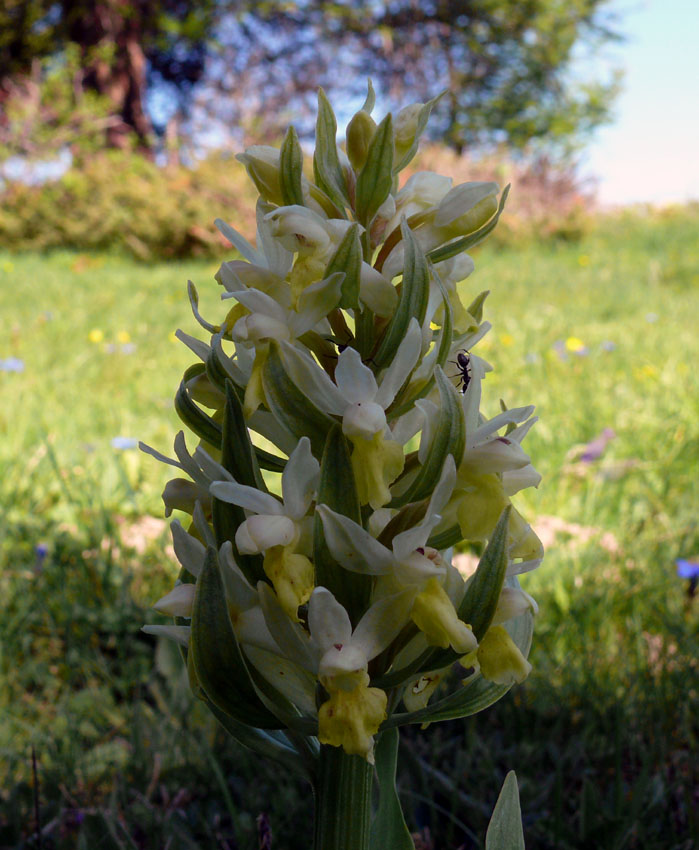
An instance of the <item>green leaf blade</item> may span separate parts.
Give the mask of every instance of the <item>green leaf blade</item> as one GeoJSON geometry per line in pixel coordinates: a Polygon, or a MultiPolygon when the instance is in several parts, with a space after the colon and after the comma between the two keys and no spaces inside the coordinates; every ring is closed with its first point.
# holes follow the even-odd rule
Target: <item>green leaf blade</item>
{"type": "Polygon", "coordinates": [[[450,453],[458,466],[464,451],[465,441],[465,427],[463,410],[456,390],[446,377],[440,367],[435,368],[435,377],[440,396],[440,411],[433,441],[426,461],[406,492],[394,498],[389,506],[393,508],[423,499],[430,495],[440,476],[445,460],[450,453]]]}
{"type": "Polygon", "coordinates": [[[415,317],[421,326],[425,318],[429,296],[429,273],[427,260],[417,240],[405,221],[400,225],[404,243],[404,267],[400,298],[396,310],[372,359],[377,368],[382,368],[390,363],[406,333],[410,320],[415,317]]]}
{"type": "Polygon", "coordinates": [[[485,239],[495,228],[504,209],[509,193],[510,187],[509,185],[504,188],[496,213],[493,218],[482,227],[473,233],[442,246],[429,252],[428,256],[431,262],[435,264],[455,256],[475,246],[485,239]]]}
{"type": "Polygon", "coordinates": [[[341,210],[350,206],[347,194],[345,177],[340,162],[336,144],[337,124],[333,110],[322,88],[318,92],[318,110],[316,126],[316,144],[313,164],[315,181],[318,186],[332,201],[341,210]]]}
{"type": "MultiPolygon", "coordinates": [[[[351,461],[349,445],[340,425],[336,424],[329,432],[322,458],[317,503],[326,505],[361,525],[360,505],[351,461]]],[[[346,609],[353,624],[357,623],[368,606],[371,590],[371,577],[343,569],[331,555],[327,545],[320,516],[316,515],[314,521],[313,556],[316,572],[316,585],[326,587],[346,609]]]]}
{"type": "MultiPolygon", "coordinates": [[[[241,404],[230,381],[226,381],[226,401],[222,431],[221,464],[240,483],[266,492],[267,488],[261,473],[245,422],[241,404]]],[[[249,582],[254,586],[259,581],[265,579],[262,555],[241,555],[236,546],[235,535],[239,527],[246,519],[245,511],[237,505],[214,498],[212,498],[212,517],[217,547],[228,541],[232,544],[234,557],[249,582]]]]}
{"type": "Polygon", "coordinates": [[[291,125],[287,131],[280,152],[280,183],[283,200],[285,205],[303,205],[304,201],[302,185],[303,154],[295,128],[291,125]]]}
{"type": "Polygon", "coordinates": [[[327,265],[323,278],[327,279],[334,273],[344,273],[344,278],[341,289],[342,296],[339,306],[345,309],[357,309],[359,305],[359,295],[362,260],[362,250],[358,224],[354,223],[347,231],[327,265]]]}
{"type": "Polygon", "coordinates": [[[263,385],[268,406],[277,419],[293,434],[298,438],[306,435],[310,440],[314,456],[321,457],[323,452],[327,433],[336,421],[318,409],[295,384],[284,368],[278,343],[270,342],[270,350],[263,371],[263,385]]]}
{"type": "Polygon", "coordinates": [[[399,734],[397,729],[386,729],[379,737],[375,750],[375,758],[379,789],[379,805],[371,826],[370,839],[370,847],[379,850],[414,850],[415,846],[405,820],[395,785],[399,734]]]}
{"type": "Polygon", "coordinates": [[[388,197],[393,184],[392,171],[394,152],[394,143],[392,117],[390,112],[378,126],[369,145],[366,161],[357,178],[356,191],[356,218],[367,230],[377,211],[388,197]]]}
{"type": "Polygon", "coordinates": [[[486,850],[525,850],[518,787],[515,771],[510,771],[506,777],[496,803],[486,836],[486,850]]]}
{"type": "MultiPolygon", "coordinates": [[[[511,685],[502,685],[491,682],[478,674],[467,680],[463,687],[417,711],[393,714],[385,723],[385,727],[398,726],[410,723],[421,723],[455,719],[476,714],[496,702],[510,690],[511,685]]],[[[505,627],[513,640],[525,657],[529,654],[533,633],[533,616],[531,612],[526,613],[506,623],[505,627]]],[[[433,655],[417,674],[440,667],[442,655],[433,655]]],[[[506,579],[506,585],[516,588],[520,587],[516,577],[510,577],[506,579]]],[[[443,666],[452,662],[458,658],[457,653],[452,653],[443,666]]],[[[438,650],[439,653],[450,654],[452,650],[438,650]]]]}
{"type": "Polygon", "coordinates": [[[197,582],[192,612],[190,646],[193,664],[197,679],[209,700],[222,711],[241,723],[258,728],[277,729],[283,726],[262,702],[256,692],[237,642],[228,610],[223,582],[215,550],[209,546],[203,568],[197,582]]]}
{"type": "Polygon", "coordinates": [[[496,526],[475,572],[468,584],[458,612],[460,619],[470,624],[476,637],[480,641],[491,624],[504,583],[508,562],[507,553],[508,524],[512,508],[508,506],[504,510],[496,526]]]}
{"type": "Polygon", "coordinates": [[[221,426],[201,410],[191,397],[189,390],[188,383],[194,378],[205,373],[205,365],[200,363],[194,365],[186,370],[175,397],[175,409],[182,422],[198,436],[212,446],[220,448],[222,432],[221,426]]]}

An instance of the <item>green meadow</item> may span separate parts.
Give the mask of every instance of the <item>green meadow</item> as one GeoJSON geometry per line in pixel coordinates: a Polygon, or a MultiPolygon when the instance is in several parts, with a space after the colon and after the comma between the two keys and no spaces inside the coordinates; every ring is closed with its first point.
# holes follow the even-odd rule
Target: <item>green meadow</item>
{"type": "MultiPolygon", "coordinates": [[[[515,499],[548,546],[543,566],[521,580],[540,605],[527,681],[482,715],[406,734],[399,767],[406,812],[425,849],[481,848],[490,812],[507,769],[518,773],[527,846],[541,850],[587,848],[685,850],[698,846],[696,742],[699,713],[698,604],[676,573],[676,559],[699,560],[699,210],[691,209],[606,219],[579,242],[483,246],[475,250],[476,271],[462,286],[464,302],[488,288],[485,314],[494,328],[476,350],[494,366],[484,385],[484,410],[535,403],[540,419],[525,443],[543,483],[515,499]],[[583,448],[607,429],[614,431],[599,458],[586,463],[583,448]]],[[[218,320],[222,313],[213,260],[143,265],[116,255],[60,253],[0,255],[0,848],[257,848],[257,815],[269,817],[275,849],[304,849],[310,816],[308,789],[233,745],[190,696],[177,652],[138,631],[143,623],[160,621],[148,606],[171,587],[176,575],[160,496],[170,471],[132,446],[139,439],[168,454],[179,425],[171,403],[182,372],[195,358],[173,335],[176,328],[198,334],[185,294],[187,278],[198,286],[203,314],[218,320]]]]}

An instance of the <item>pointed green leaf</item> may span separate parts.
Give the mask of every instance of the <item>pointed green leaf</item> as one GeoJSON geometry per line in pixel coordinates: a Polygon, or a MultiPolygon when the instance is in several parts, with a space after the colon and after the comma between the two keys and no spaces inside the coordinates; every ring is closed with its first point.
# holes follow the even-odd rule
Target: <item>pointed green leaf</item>
{"type": "Polygon", "coordinates": [[[372,112],[375,105],[376,97],[372,82],[370,77],[367,82],[367,89],[368,87],[367,95],[361,109],[362,110],[370,114],[372,112]]]}
{"type": "Polygon", "coordinates": [[[345,178],[339,159],[336,140],[337,130],[337,124],[333,110],[322,88],[318,92],[318,112],[316,126],[316,143],[313,164],[315,181],[319,188],[342,210],[350,205],[347,195],[345,178]]]}
{"type": "MultiPolygon", "coordinates": [[[[444,314],[441,328],[439,332],[439,340],[436,364],[443,368],[452,345],[453,327],[453,311],[448,294],[440,278],[434,269],[430,267],[429,271],[437,285],[442,296],[444,314]]],[[[397,397],[387,411],[387,417],[390,422],[412,409],[416,400],[424,397],[430,392],[435,381],[434,373],[417,389],[413,388],[408,398],[403,393],[397,397]]]]}
{"type": "Polygon", "coordinates": [[[341,288],[342,296],[339,306],[345,309],[354,309],[358,308],[361,268],[363,258],[358,224],[354,223],[347,231],[330,260],[323,275],[325,279],[336,273],[344,273],[345,276],[341,288]]]}
{"type": "Polygon", "coordinates": [[[356,216],[358,221],[368,229],[376,213],[390,193],[393,182],[392,170],[394,153],[394,145],[392,119],[390,112],[378,126],[370,143],[366,161],[357,179],[356,190],[356,216]]]}
{"type": "MultiPolygon", "coordinates": [[[[217,449],[221,447],[222,430],[221,426],[216,420],[204,413],[191,396],[191,382],[208,372],[209,364],[200,364],[195,364],[187,369],[175,397],[175,409],[182,421],[198,436],[217,449]]],[[[255,446],[255,452],[260,466],[265,469],[276,472],[283,472],[286,463],[284,459],[255,446]]]]}
{"type": "Polygon", "coordinates": [[[273,759],[281,763],[286,768],[308,779],[308,772],[299,754],[282,732],[275,734],[251,727],[234,719],[217,708],[210,700],[206,700],[209,709],[226,731],[237,741],[248,749],[256,753],[273,759]]]}
{"type": "Polygon", "coordinates": [[[259,693],[266,698],[276,717],[280,719],[288,730],[294,729],[301,734],[309,735],[318,735],[318,720],[307,715],[303,716],[299,709],[283,694],[251,663],[250,668],[250,675],[259,693]]]}
{"type": "MultiPolygon", "coordinates": [[[[360,505],[350,455],[349,445],[338,422],[329,432],[322,458],[317,503],[326,505],[361,525],[360,505]]],[[[346,609],[353,624],[357,623],[368,606],[371,589],[371,577],[346,570],[339,565],[331,555],[327,545],[320,516],[316,515],[314,522],[313,557],[316,572],[315,585],[326,587],[346,609]]]]}
{"type": "Polygon", "coordinates": [[[227,358],[219,342],[212,345],[211,350],[206,361],[206,373],[212,383],[221,391],[225,392],[226,381],[231,381],[236,392],[241,400],[244,396],[244,388],[239,386],[233,380],[233,376],[226,368],[225,363],[223,358],[227,358]]]}
{"type": "Polygon", "coordinates": [[[463,454],[465,443],[465,427],[463,410],[456,389],[448,380],[439,366],[435,368],[435,377],[440,397],[440,412],[429,454],[419,472],[406,491],[392,500],[389,506],[393,508],[423,499],[429,496],[440,477],[447,455],[451,454],[458,465],[463,454]]]}
{"type": "Polygon", "coordinates": [[[483,310],[484,304],[491,290],[485,290],[476,297],[467,308],[467,312],[475,319],[476,323],[480,325],[483,319],[483,310]]]}
{"type": "Polygon", "coordinates": [[[291,125],[287,131],[280,152],[280,183],[283,200],[285,205],[304,205],[304,200],[302,186],[303,156],[301,148],[295,128],[291,125]]]}
{"type": "Polygon", "coordinates": [[[253,487],[266,492],[267,488],[261,473],[245,421],[242,405],[231,381],[227,380],[225,386],[225,403],[222,436],[222,465],[231,473],[238,483],[253,487]]]}
{"type": "Polygon", "coordinates": [[[414,850],[415,845],[407,827],[395,786],[399,734],[397,729],[388,729],[379,735],[375,750],[375,757],[379,788],[379,805],[371,827],[370,847],[380,850],[414,850]]]}
{"type": "Polygon", "coordinates": [[[448,356],[451,347],[453,334],[453,310],[448,293],[440,277],[434,268],[430,265],[429,270],[439,289],[442,296],[443,308],[444,313],[443,316],[439,339],[439,345],[437,357],[437,365],[443,368],[448,356]]]}
{"type": "Polygon", "coordinates": [[[510,189],[510,184],[503,191],[499,204],[498,209],[493,218],[477,231],[440,247],[429,252],[428,256],[432,263],[437,263],[455,256],[465,251],[481,242],[494,230],[503,211],[510,189]]]}
{"type": "Polygon", "coordinates": [[[422,501],[410,504],[404,507],[390,519],[377,538],[379,542],[390,549],[395,536],[407,530],[416,526],[424,519],[428,505],[427,499],[422,501]]]}
{"type": "Polygon", "coordinates": [[[474,575],[470,579],[458,611],[459,617],[462,621],[470,624],[476,637],[480,641],[491,624],[504,583],[508,563],[507,554],[508,525],[512,506],[508,506],[504,510],[494,530],[474,575]]]}
{"type": "Polygon", "coordinates": [[[486,836],[486,850],[525,850],[518,787],[515,771],[510,771],[506,777],[496,803],[486,836]]]}
{"type": "MultiPolygon", "coordinates": [[[[413,712],[395,713],[385,722],[385,728],[415,723],[437,722],[443,720],[457,719],[475,714],[485,709],[503,697],[509,690],[511,686],[495,684],[477,675],[474,679],[448,696],[434,702],[422,709],[413,712]]],[[[418,677],[420,673],[414,673],[407,679],[412,680],[418,677]]],[[[375,683],[379,686],[380,682],[375,683]]]]}
{"type": "Polygon", "coordinates": [[[255,451],[261,468],[275,472],[283,472],[286,464],[285,459],[279,457],[265,450],[255,447],[255,451]]]}
{"type": "Polygon", "coordinates": [[[197,582],[192,612],[190,643],[189,647],[197,680],[211,702],[222,711],[239,722],[259,728],[281,728],[280,722],[261,701],[254,687],[236,639],[229,613],[222,579],[215,549],[208,547],[205,562],[197,582]]]}
{"type": "Polygon", "coordinates": [[[305,436],[309,437],[314,455],[320,458],[324,448],[326,435],[336,421],[317,408],[296,385],[285,370],[277,342],[271,342],[269,354],[263,369],[263,385],[267,403],[271,411],[286,428],[297,437],[305,436]]]}
{"type": "Polygon", "coordinates": [[[441,550],[448,549],[463,540],[463,535],[459,526],[456,525],[443,531],[437,533],[429,538],[426,545],[441,550]]]}
{"type": "Polygon", "coordinates": [[[198,436],[214,447],[220,447],[222,430],[220,425],[213,419],[202,411],[200,407],[191,398],[189,387],[190,382],[199,376],[205,374],[205,367],[203,363],[197,363],[186,370],[175,397],[175,409],[181,420],[198,436]]]}
{"type": "Polygon", "coordinates": [[[405,221],[402,221],[401,227],[404,243],[404,269],[399,301],[393,317],[387,327],[377,351],[371,358],[377,368],[382,368],[390,363],[406,333],[409,323],[414,316],[421,326],[425,318],[429,296],[429,275],[427,261],[422,249],[405,221]]]}
{"type": "MultiPolygon", "coordinates": [[[[241,484],[251,486],[266,492],[267,488],[260,471],[243,415],[242,407],[230,381],[226,381],[226,402],[223,421],[221,465],[241,484]]],[[[235,559],[253,588],[258,581],[265,579],[262,555],[240,555],[235,542],[235,534],[246,518],[244,509],[237,505],[214,498],[212,502],[212,517],[217,546],[220,547],[226,540],[231,542],[235,559]]]]}

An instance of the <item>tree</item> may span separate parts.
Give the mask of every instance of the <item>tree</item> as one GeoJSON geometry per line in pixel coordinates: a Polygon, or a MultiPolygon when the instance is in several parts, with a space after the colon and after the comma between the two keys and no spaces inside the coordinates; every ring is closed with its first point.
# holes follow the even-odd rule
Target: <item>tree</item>
{"type": "MultiPolygon", "coordinates": [[[[76,85],[105,97],[111,106],[106,135],[108,145],[121,146],[134,134],[141,149],[152,150],[155,115],[146,108],[148,92],[166,88],[186,116],[198,91],[223,132],[242,125],[265,137],[280,130],[291,109],[302,114],[300,132],[312,133],[315,92],[320,84],[338,99],[359,104],[369,75],[385,101],[400,103],[408,91],[425,101],[446,88],[449,93],[439,105],[432,131],[458,150],[503,142],[522,148],[534,140],[562,148],[570,147],[608,117],[617,80],[582,77],[578,61],[581,48],[591,53],[616,37],[608,0],[382,0],[341,0],[330,5],[322,0],[159,0],[59,0],[6,0],[0,12],[0,108],[17,81],[29,78],[38,57],[61,57],[71,44],[78,50],[80,73],[76,85]]],[[[163,121],[154,130],[164,132],[163,121]]]]}
{"type": "Polygon", "coordinates": [[[371,75],[381,96],[393,103],[401,102],[409,91],[426,101],[445,88],[449,93],[437,109],[432,131],[457,150],[503,142],[521,148],[536,140],[545,140],[549,146],[568,147],[583,140],[592,129],[607,119],[619,79],[613,74],[606,79],[583,76],[580,59],[583,51],[590,57],[608,43],[619,38],[608,0],[469,0],[391,0],[383,2],[341,2],[331,5],[319,0],[304,3],[258,4],[253,13],[239,15],[230,43],[226,68],[239,93],[247,91],[246,80],[263,92],[268,114],[282,116],[294,98],[303,100],[320,83],[331,93],[361,102],[366,77],[371,75]]]}
{"type": "Polygon", "coordinates": [[[152,147],[153,122],[146,107],[146,94],[149,87],[157,83],[171,84],[176,92],[183,94],[182,104],[186,103],[188,90],[202,77],[206,54],[205,40],[213,24],[214,0],[162,0],[158,3],[147,0],[60,0],[6,0],[0,12],[0,106],[31,78],[36,83],[37,62],[49,58],[60,64],[70,48],[78,51],[77,87],[102,96],[109,103],[112,120],[106,125],[106,141],[109,146],[124,147],[133,133],[141,149],[148,150],[152,147]]]}

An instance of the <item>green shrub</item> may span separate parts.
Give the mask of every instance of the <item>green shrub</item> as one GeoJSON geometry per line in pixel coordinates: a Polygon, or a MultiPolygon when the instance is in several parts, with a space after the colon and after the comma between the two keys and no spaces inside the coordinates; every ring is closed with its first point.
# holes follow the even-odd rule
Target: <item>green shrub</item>
{"type": "Polygon", "coordinates": [[[250,202],[242,168],[232,157],[217,155],[202,162],[193,169],[178,167],[161,168],[139,155],[111,150],[86,159],[80,169],[72,168],[59,179],[36,187],[9,182],[0,198],[0,246],[13,250],[44,250],[58,247],[94,250],[114,249],[127,252],[142,260],[220,255],[230,248],[213,226],[213,219],[218,216],[229,221],[237,228],[245,230],[241,212],[250,202]]]}

